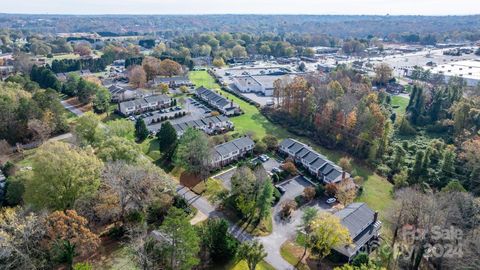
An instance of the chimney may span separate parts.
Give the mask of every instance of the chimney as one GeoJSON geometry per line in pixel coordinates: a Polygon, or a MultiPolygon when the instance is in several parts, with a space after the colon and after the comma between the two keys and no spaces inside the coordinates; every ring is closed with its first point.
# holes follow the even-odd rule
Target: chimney
{"type": "Polygon", "coordinates": [[[378,218],[378,211],[375,211],[373,221],[373,223],[377,222],[378,218]]]}
{"type": "Polygon", "coordinates": [[[342,173],[342,180],[345,180],[346,176],[346,172],[344,170],[342,173]]]}

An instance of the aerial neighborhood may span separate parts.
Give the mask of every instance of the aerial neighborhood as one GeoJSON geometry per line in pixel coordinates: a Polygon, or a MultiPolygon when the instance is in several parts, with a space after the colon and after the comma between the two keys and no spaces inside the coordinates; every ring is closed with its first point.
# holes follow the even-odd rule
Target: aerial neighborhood
{"type": "Polygon", "coordinates": [[[434,6],[431,1],[412,9],[412,3],[362,0],[325,3],[276,1],[271,4],[216,1],[214,6],[199,6],[198,1],[151,1],[143,7],[131,0],[118,1],[118,6],[87,0],[80,5],[71,0],[38,2],[27,0],[21,3],[5,1],[0,18],[0,270],[69,269],[257,270],[361,270],[480,269],[480,115],[480,15],[462,15],[454,10],[463,5],[480,14],[476,4],[461,0],[434,6]],[[306,7],[309,14],[322,14],[336,6],[340,14],[380,14],[374,15],[304,15],[306,7]],[[147,15],[170,12],[184,14],[186,7],[199,15],[147,15]],[[222,14],[216,14],[224,6],[231,7],[222,14]],[[441,13],[440,7],[453,11],[441,13]]]}

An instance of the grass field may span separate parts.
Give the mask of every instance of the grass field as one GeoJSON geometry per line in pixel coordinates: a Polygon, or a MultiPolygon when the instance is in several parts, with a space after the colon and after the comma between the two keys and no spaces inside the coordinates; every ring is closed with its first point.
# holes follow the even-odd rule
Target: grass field
{"type": "Polygon", "coordinates": [[[391,102],[392,106],[398,106],[398,107],[394,109],[397,116],[403,116],[405,113],[405,111],[409,101],[409,99],[401,96],[392,96],[391,102]]]}

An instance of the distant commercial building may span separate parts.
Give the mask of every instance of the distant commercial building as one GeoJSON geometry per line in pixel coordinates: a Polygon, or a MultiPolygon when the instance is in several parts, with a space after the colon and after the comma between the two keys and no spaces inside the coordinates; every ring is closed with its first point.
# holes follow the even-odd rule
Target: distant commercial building
{"type": "Polygon", "coordinates": [[[170,107],[172,101],[170,97],[166,95],[153,95],[149,96],[119,103],[118,108],[119,112],[126,116],[128,115],[139,114],[144,112],[156,110],[164,108],[170,107]]]}
{"type": "Polygon", "coordinates": [[[425,67],[425,69],[430,69],[432,74],[441,74],[445,77],[446,83],[453,77],[459,77],[464,79],[468,86],[477,86],[480,82],[480,60],[467,60],[465,61],[461,61],[443,64],[438,65],[434,67],[425,67]]]}
{"type": "Polygon", "coordinates": [[[279,79],[281,79],[281,76],[267,75],[248,75],[244,76],[238,76],[234,78],[234,83],[240,92],[247,93],[253,92],[259,94],[266,96],[272,96],[274,91],[274,82],[279,79]]]}

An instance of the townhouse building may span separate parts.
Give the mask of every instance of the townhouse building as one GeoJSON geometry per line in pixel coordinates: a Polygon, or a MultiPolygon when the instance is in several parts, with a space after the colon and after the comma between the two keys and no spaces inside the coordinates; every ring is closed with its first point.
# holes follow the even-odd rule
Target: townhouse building
{"type": "Polygon", "coordinates": [[[329,160],[324,156],[315,151],[309,146],[294,139],[289,138],[282,141],[279,145],[279,151],[287,155],[293,159],[295,163],[299,164],[319,180],[326,184],[333,183],[338,183],[344,179],[349,178],[350,175],[334,163],[329,160]]]}

